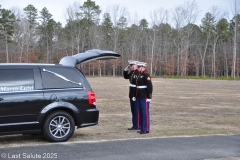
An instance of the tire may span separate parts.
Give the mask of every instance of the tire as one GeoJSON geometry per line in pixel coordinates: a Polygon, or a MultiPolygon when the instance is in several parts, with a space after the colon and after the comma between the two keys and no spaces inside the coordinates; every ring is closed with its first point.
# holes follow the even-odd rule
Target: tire
{"type": "Polygon", "coordinates": [[[51,113],[45,120],[43,126],[43,131],[44,135],[49,141],[56,142],[63,142],[68,140],[73,134],[75,129],[75,125],[74,120],[71,115],[66,112],[62,111],[58,111],[51,113]]]}

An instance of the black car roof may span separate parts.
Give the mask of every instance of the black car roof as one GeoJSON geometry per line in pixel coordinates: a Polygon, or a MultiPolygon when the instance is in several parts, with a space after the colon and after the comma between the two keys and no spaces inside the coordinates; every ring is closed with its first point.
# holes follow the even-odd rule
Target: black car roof
{"type": "Polygon", "coordinates": [[[41,63],[0,63],[0,68],[7,68],[5,67],[10,68],[8,67],[12,68],[16,68],[15,69],[19,68],[26,67],[36,68],[41,66],[44,67],[44,66],[47,67],[55,67],[53,66],[62,67],[67,67],[59,64],[55,64],[41,63]]]}
{"type": "Polygon", "coordinates": [[[54,65],[58,65],[60,64],[56,64],[44,63],[0,63],[0,65],[8,66],[12,66],[15,65],[15,66],[19,65],[23,66],[24,65],[28,66],[32,65],[36,66],[35,65],[41,66],[39,65],[45,65],[50,66],[54,65]]]}

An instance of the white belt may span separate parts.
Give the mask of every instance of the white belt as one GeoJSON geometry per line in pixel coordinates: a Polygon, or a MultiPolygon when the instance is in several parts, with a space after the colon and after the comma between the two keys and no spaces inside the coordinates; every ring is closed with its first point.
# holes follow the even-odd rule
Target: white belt
{"type": "Polygon", "coordinates": [[[136,87],[136,85],[130,84],[130,87],[136,87]]]}
{"type": "Polygon", "coordinates": [[[147,88],[147,86],[137,86],[137,88],[147,88]]]}

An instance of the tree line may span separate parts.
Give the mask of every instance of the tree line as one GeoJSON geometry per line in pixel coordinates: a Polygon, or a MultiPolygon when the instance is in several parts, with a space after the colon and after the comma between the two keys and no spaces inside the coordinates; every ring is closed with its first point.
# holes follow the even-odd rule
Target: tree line
{"type": "Polygon", "coordinates": [[[66,24],[64,27],[60,22],[56,22],[51,14],[46,7],[39,11],[31,4],[22,9],[14,7],[10,10],[0,7],[0,62],[34,63],[58,63],[61,58],[65,56],[83,52],[86,50],[95,49],[110,50],[121,54],[121,58],[114,60],[101,60],[85,63],[80,66],[85,74],[102,76],[109,75],[122,75],[123,70],[128,64],[127,60],[139,60],[147,63],[148,72],[153,76],[171,75],[184,77],[189,76],[203,77],[208,76],[214,78],[221,76],[233,79],[239,78],[240,68],[240,13],[240,6],[237,0],[232,1],[232,16],[229,21],[227,18],[228,12],[224,11],[220,7],[215,6],[201,18],[201,24],[196,26],[196,22],[199,15],[198,6],[195,0],[189,1],[182,4],[171,10],[158,9],[151,12],[151,21],[144,19],[139,20],[131,18],[127,9],[118,5],[112,6],[100,19],[101,7],[91,0],[87,0],[82,5],[77,2],[66,7],[65,14],[66,24]]]}

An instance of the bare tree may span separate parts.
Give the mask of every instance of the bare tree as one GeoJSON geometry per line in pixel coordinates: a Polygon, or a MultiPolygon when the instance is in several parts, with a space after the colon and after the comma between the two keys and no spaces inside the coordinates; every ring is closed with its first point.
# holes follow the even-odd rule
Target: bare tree
{"type": "Polygon", "coordinates": [[[194,1],[190,2],[186,2],[183,6],[183,11],[182,13],[184,17],[185,21],[186,27],[184,27],[181,38],[183,38],[183,42],[182,53],[184,53],[183,60],[183,62],[182,67],[183,65],[182,72],[182,73],[185,77],[187,74],[187,61],[190,47],[191,41],[191,37],[194,30],[194,25],[193,25],[196,21],[198,14],[198,6],[196,2],[194,1]]]}
{"type": "Polygon", "coordinates": [[[14,14],[18,20],[14,24],[14,28],[15,28],[13,36],[13,40],[15,44],[15,45],[12,46],[17,49],[16,50],[16,51],[18,55],[15,56],[16,59],[15,60],[20,62],[21,64],[22,59],[22,55],[24,51],[24,48],[26,44],[28,31],[28,23],[24,17],[24,12],[23,14],[22,9],[16,6],[15,6],[11,8],[12,13],[14,13],[14,14]]]}
{"type": "Polygon", "coordinates": [[[179,31],[178,31],[178,35],[180,35],[177,40],[180,40],[180,44],[178,43],[176,43],[178,47],[179,45],[180,52],[178,49],[178,62],[180,65],[180,60],[179,55],[180,53],[182,57],[182,65],[181,63],[182,70],[181,71],[183,76],[186,76],[187,72],[187,61],[191,38],[192,32],[193,34],[194,28],[193,30],[194,25],[191,24],[194,24],[196,22],[199,11],[198,12],[198,7],[197,3],[193,0],[193,1],[186,2],[182,5],[176,8],[174,16],[175,21],[178,30],[179,29],[181,30],[179,31]]]}
{"type": "Polygon", "coordinates": [[[82,20],[82,16],[78,13],[80,13],[80,3],[76,2],[75,2],[71,5],[70,5],[66,8],[66,12],[65,17],[67,22],[67,26],[66,27],[68,28],[67,32],[69,37],[71,40],[71,53],[72,55],[75,54],[75,47],[77,52],[78,54],[82,49],[79,48],[85,48],[84,47],[84,39],[81,39],[83,35],[82,31],[83,29],[83,25],[81,25],[80,21],[82,20]],[[82,46],[81,44],[80,41],[82,40],[82,46]],[[76,44],[76,48],[75,46],[76,44]]]}
{"type": "Polygon", "coordinates": [[[214,19],[217,23],[213,24],[214,26],[212,32],[212,38],[213,54],[213,61],[212,68],[213,68],[212,70],[214,78],[215,80],[216,76],[216,48],[218,41],[221,36],[225,31],[221,26],[220,30],[217,25],[218,23],[219,25],[220,20],[224,17],[226,16],[227,12],[224,12],[221,10],[222,9],[216,6],[213,6],[211,12],[214,19]]]}
{"type": "MultiPolygon", "coordinates": [[[[156,41],[156,35],[157,31],[161,36],[161,25],[164,21],[165,19],[166,21],[166,16],[168,12],[162,8],[157,10],[156,10],[151,13],[151,17],[152,29],[152,35],[149,35],[149,36],[151,43],[151,49],[150,66],[150,76],[153,72],[153,63],[155,51],[156,41]]],[[[161,40],[160,38],[160,42],[161,44],[161,40]]]]}
{"type": "Polygon", "coordinates": [[[240,2],[237,0],[233,0],[232,11],[233,17],[234,15],[233,32],[233,55],[232,70],[232,78],[235,79],[236,73],[236,63],[237,47],[237,39],[238,31],[237,33],[239,26],[239,16],[238,16],[240,12],[240,2]]]}
{"type": "Polygon", "coordinates": [[[180,58],[181,42],[180,35],[181,29],[183,26],[183,22],[184,22],[183,18],[184,18],[181,13],[182,11],[182,9],[179,5],[178,8],[177,6],[173,12],[172,10],[173,18],[172,16],[173,20],[173,24],[175,25],[176,35],[174,39],[173,37],[173,43],[177,49],[177,77],[180,73],[180,58]]]}
{"type": "Polygon", "coordinates": [[[115,6],[111,6],[106,10],[108,10],[113,23],[114,31],[114,44],[113,51],[115,51],[116,52],[118,48],[117,47],[117,42],[119,35],[119,31],[118,24],[117,24],[122,17],[125,17],[128,21],[129,17],[129,13],[126,7],[122,7],[118,5],[113,5],[115,6]]]}
{"type": "Polygon", "coordinates": [[[28,33],[29,24],[27,20],[25,19],[21,19],[21,21],[17,22],[15,25],[15,33],[13,37],[14,38],[14,42],[18,45],[16,45],[17,47],[16,51],[19,52],[18,58],[20,63],[23,61],[28,62],[28,54],[26,50],[25,52],[24,49],[26,46],[29,39],[28,40],[29,36],[28,35],[29,31],[28,33]],[[23,58],[23,54],[24,52],[27,53],[27,55],[26,59],[23,58]]]}
{"type": "MultiPolygon", "coordinates": [[[[124,23],[128,24],[128,19],[130,19],[129,17],[129,13],[126,7],[120,7],[119,5],[116,5],[109,7],[107,10],[111,11],[109,12],[110,16],[112,19],[114,31],[113,34],[114,34],[113,37],[114,44],[113,49],[114,52],[117,52],[121,54],[123,58],[122,59],[122,65],[124,64],[123,59],[124,61],[124,53],[120,50],[123,49],[117,46],[120,35],[120,31],[124,29],[123,28],[119,28],[123,26],[124,25],[119,25],[120,23],[123,24],[122,22],[125,21],[124,23]]],[[[114,61],[113,68],[113,75],[115,76],[116,65],[114,61]]]]}

